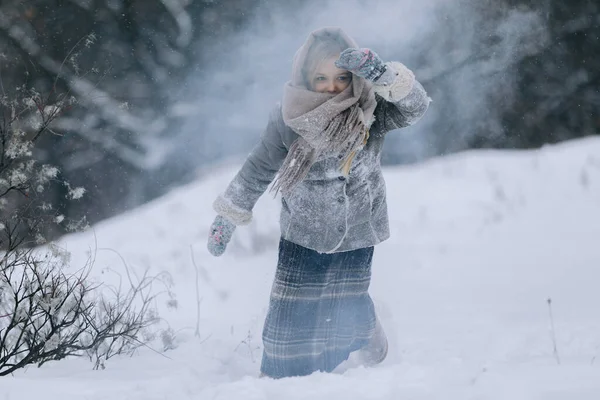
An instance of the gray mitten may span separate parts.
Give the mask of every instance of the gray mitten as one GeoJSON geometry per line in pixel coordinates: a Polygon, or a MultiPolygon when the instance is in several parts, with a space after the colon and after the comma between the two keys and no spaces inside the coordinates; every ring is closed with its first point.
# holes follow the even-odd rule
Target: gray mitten
{"type": "Polygon", "coordinates": [[[236,225],[232,223],[221,215],[217,215],[210,228],[207,247],[210,253],[215,256],[219,256],[223,254],[236,228],[236,225]]]}
{"type": "Polygon", "coordinates": [[[388,68],[377,54],[368,48],[355,49],[357,48],[348,48],[341,53],[339,58],[334,64],[339,68],[347,70],[358,76],[362,77],[378,85],[390,85],[394,80],[397,74],[396,72],[388,68]]]}

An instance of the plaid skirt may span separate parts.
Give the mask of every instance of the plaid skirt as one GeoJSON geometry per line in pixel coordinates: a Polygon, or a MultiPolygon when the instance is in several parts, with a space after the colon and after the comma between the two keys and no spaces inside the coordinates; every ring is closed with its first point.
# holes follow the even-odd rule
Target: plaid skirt
{"type": "Polygon", "coordinates": [[[270,303],[262,334],[264,348],[261,369],[262,373],[273,378],[308,375],[316,371],[331,372],[353,352],[365,346],[373,335],[376,323],[376,318],[373,303],[368,293],[370,282],[373,247],[331,254],[322,254],[281,238],[279,246],[279,260],[270,298],[270,303]]]}

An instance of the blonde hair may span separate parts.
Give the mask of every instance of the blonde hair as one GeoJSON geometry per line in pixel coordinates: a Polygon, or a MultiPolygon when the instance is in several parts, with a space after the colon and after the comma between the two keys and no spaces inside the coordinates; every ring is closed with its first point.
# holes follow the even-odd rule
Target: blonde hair
{"type": "MultiPolygon", "coordinates": [[[[347,159],[343,162],[340,168],[344,176],[348,177],[354,158],[356,154],[356,150],[355,150],[350,153],[350,154],[347,159]]],[[[362,145],[366,145],[369,138],[370,133],[368,129],[365,129],[365,137],[362,145]]]]}

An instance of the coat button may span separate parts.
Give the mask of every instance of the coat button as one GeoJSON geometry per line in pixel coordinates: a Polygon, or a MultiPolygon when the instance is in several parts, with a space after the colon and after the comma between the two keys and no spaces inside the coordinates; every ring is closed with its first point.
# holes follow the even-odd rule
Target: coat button
{"type": "Polygon", "coordinates": [[[337,230],[341,233],[345,231],[345,227],[343,226],[338,226],[337,230]]]}
{"type": "Polygon", "coordinates": [[[345,197],[341,196],[339,197],[338,197],[337,201],[340,203],[345,203],[345,197]]]}

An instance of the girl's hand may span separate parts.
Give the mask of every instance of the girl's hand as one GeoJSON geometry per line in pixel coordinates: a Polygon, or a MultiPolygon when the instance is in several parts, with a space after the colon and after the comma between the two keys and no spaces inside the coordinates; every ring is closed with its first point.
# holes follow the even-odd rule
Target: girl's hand
{"type": "Polygon", "coordinates": [[[210,253],[214,256],[219,256],[223,254],[231,238],[236,227],[235,225],[220,215],[217,215],[210,228],[207,246],[210,253]]]}
{"type": "Polygon", "coordinates": [[[380,94],[387,100],[397,101],[407,96],[411,91],[413,87],[415,79],[414,73],[402,63],[396,62],[384,63],[376,53],[366,48],[360,49],[350,48],[343,51],[335,64],[338,68],[345,69],[356,75],[372,81],[374,83],[376,91],[380,94]]]}
{"type": "Polygon", "coordinates": [[[339,59],[334,63],[338,68],[347,70],[358,76],[362,77],[373,82],[377,82],[379,78],[383,75],[387,68],[379,56],[371,50],[367,48],[355,49],[357,48],[348,48],[341,53],[339,59]]]}

